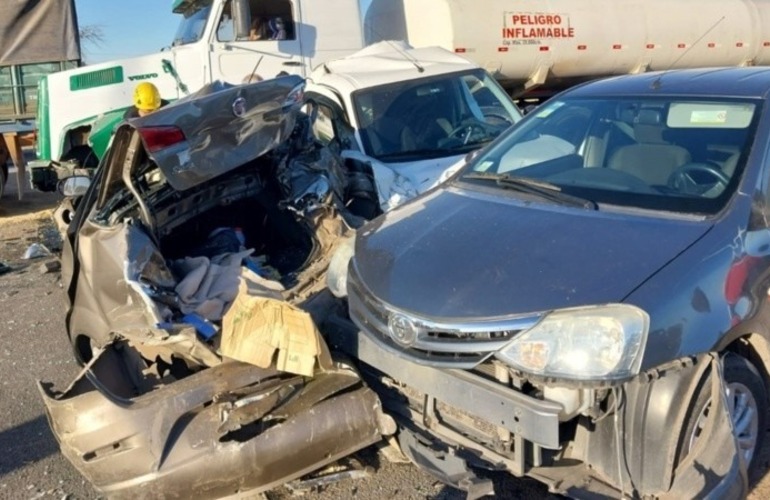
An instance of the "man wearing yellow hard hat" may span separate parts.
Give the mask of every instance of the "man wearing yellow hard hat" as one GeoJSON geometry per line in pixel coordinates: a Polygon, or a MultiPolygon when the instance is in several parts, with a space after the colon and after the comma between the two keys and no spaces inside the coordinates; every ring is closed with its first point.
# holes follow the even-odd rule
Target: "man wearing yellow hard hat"
{"type": "Polygon", "coordinates": [[[161,99],[160,94],[156,86],[149,82],[142,82],[135,87],[133,100],[134,105],[125,112],[124,117],[126,119],[145,116],[168,104],[168,102],[161,99]]]}

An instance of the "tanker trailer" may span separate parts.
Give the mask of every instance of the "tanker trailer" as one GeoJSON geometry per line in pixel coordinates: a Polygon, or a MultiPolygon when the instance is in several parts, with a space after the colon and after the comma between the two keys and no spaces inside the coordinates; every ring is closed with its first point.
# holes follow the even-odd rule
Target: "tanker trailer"
{"type": "Polygon", "coordinates": [[[365,17],[365,39],[367,43],[390,39],[406,40],[415,47],[438,45],[466,57],[491,72],[512,96],[518,98],[545,98],[580,82],[607,76],[677,68],[764,65],[770,63],[770,0],[496,0],[484,0],[482,9],[477,0],[374,0],[365,17]]]}

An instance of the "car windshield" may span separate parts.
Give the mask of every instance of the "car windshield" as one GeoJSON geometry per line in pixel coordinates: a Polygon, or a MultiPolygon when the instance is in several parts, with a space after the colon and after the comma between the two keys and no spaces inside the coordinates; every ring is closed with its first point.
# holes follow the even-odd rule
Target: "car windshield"
{"type": "Polygon", "coordinates": [[[182,14],[182,19],[177,30],[172,46],[178,46],[197,42],[203,34],[210,13],[212,8],[212,0],[203,0],[197,2],[182,14]]]}
{"type": "Polygon", "coordinates": [[[493,183],[502,190],[535,181],[553,190],[594,203],[687,213],[715,213],[723,207],[738,184],[755,132],[759,105],[757,101],[735,100],[688,99],[680,97],[664,98],[656,96],[635,98],[606,97],[592,98],[558,98],[543,105],[490,149],[467,166],[461,177],[465,181],[477,183],[493,183]]]}
{"type": "Polygon", "coordinates": [[[353,101],[360,126],[363,145],[368,155],[384,161],[410,161],[428,158],[438,158],[467,153],[489,142],[522,117],[515,105],[493,79],[483,70],[473,71],[390,84],[359,91],[353,94],[353,101]]]}

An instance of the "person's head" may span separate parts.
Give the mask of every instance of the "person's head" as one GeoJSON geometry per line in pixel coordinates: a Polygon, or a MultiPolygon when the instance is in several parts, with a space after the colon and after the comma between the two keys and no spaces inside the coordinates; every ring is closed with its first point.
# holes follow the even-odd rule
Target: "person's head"
{"type": "Polygon", "coordinates": [[[156,86],[149,82],[142,82],[135,87],[134,96],[134,105],[137,109],[139,116],[144,116],[160,108],[161,106],[161,99],[160,94],[156,86]]]}

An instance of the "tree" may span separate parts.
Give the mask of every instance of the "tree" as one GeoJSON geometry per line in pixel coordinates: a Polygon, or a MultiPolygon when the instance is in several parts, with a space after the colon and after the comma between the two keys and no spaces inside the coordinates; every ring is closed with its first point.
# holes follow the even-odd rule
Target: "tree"
{"type": "Polygon", "coordinates": [[[103,29],[101,25],[85,25],[80,27],[79,31],[79,35],[81,42],[85,42],[89,44],[97,46],[101,46],[104,42],[104,34],[103,29]]]}

